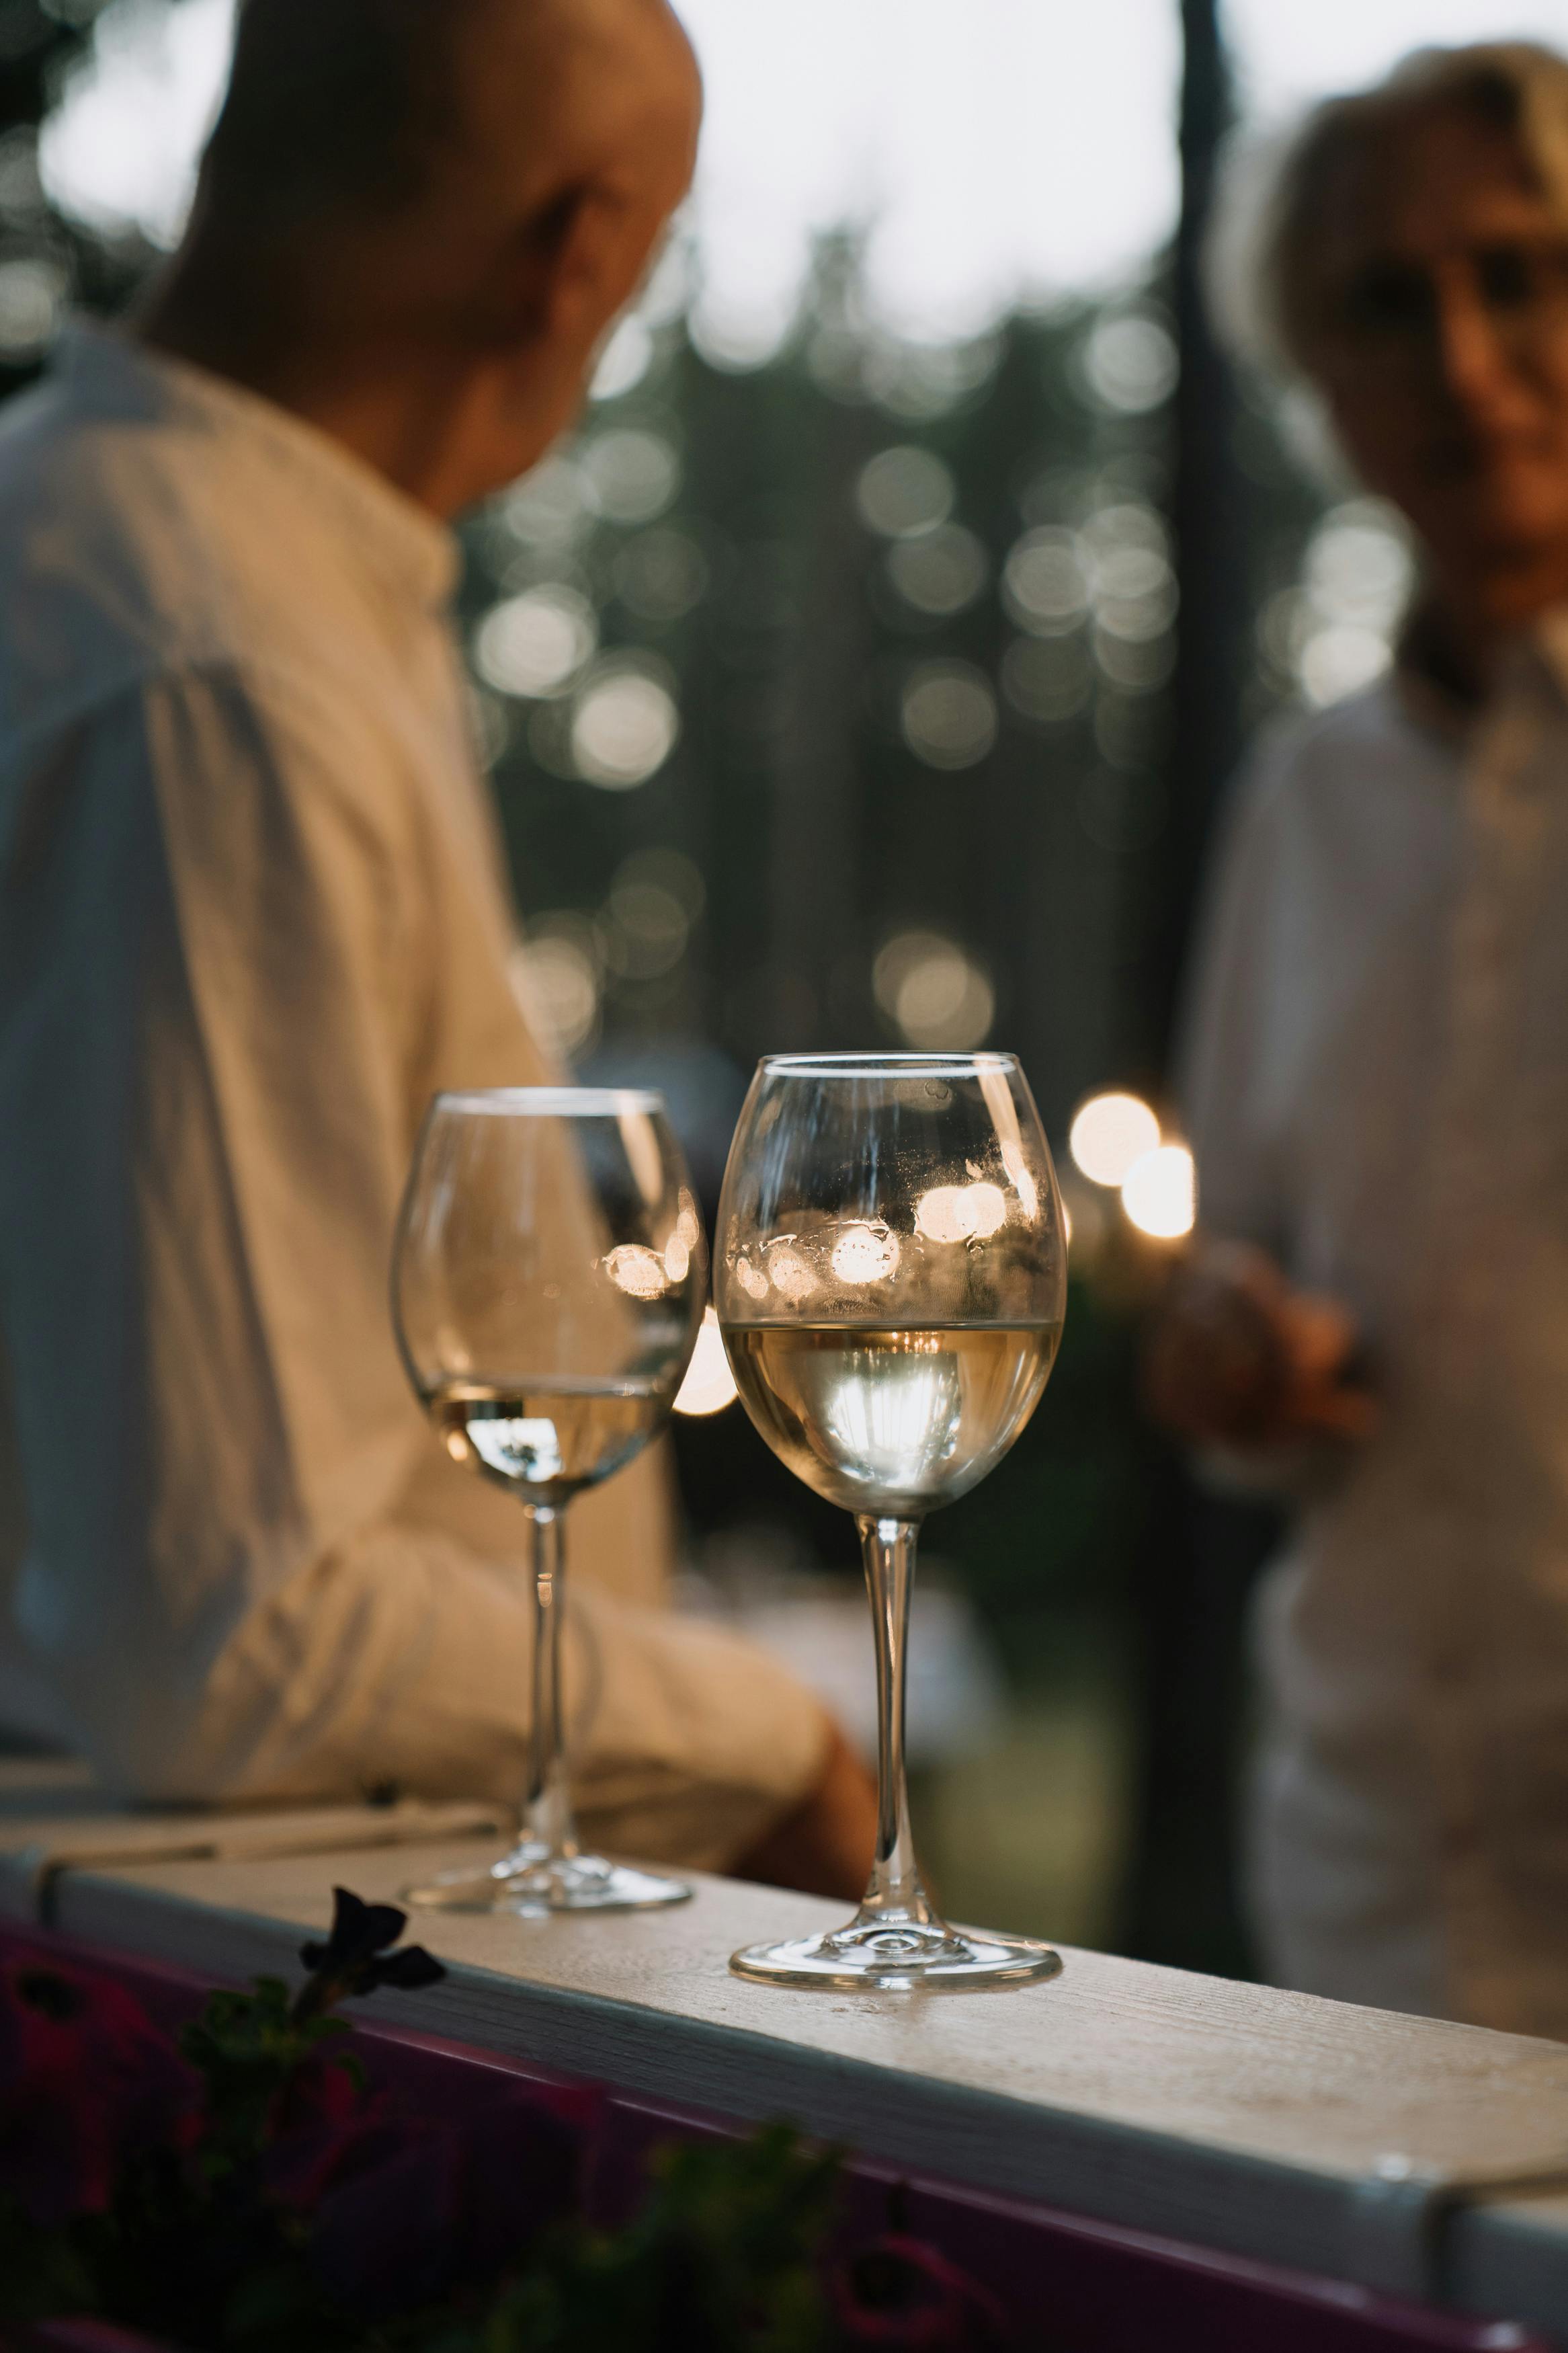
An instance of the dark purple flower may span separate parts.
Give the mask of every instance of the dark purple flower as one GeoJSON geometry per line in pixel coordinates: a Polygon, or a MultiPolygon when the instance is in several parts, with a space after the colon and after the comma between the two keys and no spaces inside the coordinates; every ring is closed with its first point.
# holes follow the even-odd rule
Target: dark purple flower
{"type": "Polygon", "coordinates": [[[296,2004],[296,2017],[310,2018],[345,1996],[365,1994],[383,1985],[415,1990],[437,1983],[447,1975],[444,1967],[420,1946],[390,1951],[406,1925],[406,1914],[394,1905],[367,1904],[346,1888],[334,1888],[334,1917],[327,1941],[310,1941],[300,1948],[300,1957],[312,1975],[296,2004]]]}
{"type": "Polygon", "coordinates": [[[340,2303],[368,2317],[415,2306],[454,2285],[484,2285],[521,2257],[543,2225],[579,2211],[593,2104],[570,2094],[508,2093],[464,2122],[439,2126],[424,2120],[386,2129],[382,2142],[364,2146],[365,2161],[339,2173],[316,2207],[311,2255],[322,2284],[340,2303]]]}
{"type": "Polygon", "coordinates": [[[124,2158],[154,2147],[186,2149],[199,2133],[199,2080],[129,1992],[110,1979],[48,1962],[17,1959],[0,1966],[0,2190],[9,2190],[34,2221],[43,2226],[107,2207],[124,2158]]]}
{"type": "Polygon", "coordinates": [[[1000,2307],[987,2291],[934,2249],[911,2236],[891,2232],[866,2244],[832,2273],[833,2298],[843,2342],[849,2347],[883,2348],[885,2353],[991,2353],[1006,2342],[1005,2320],[1000,2307]]]}

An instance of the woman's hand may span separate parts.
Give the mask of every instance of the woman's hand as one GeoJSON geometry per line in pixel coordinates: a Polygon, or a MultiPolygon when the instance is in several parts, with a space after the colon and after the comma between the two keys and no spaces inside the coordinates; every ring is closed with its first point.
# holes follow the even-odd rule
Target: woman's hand
{"type": "Polygon", "coordinates": [[[1146,1337],[1142,1374],[1144,1399],[1157,1420],[1189,1442],[1258,1451],[1312,1436],[1363,1440],[1377,1426],[1380,1406],[1356,1364],[1360,1338],[1353,1319],[1336,1300],[1292,1288],[1269,1256],[1250,1245],[1215,1242],[1205,1247],[1175,1275],[1146,1337]]]}

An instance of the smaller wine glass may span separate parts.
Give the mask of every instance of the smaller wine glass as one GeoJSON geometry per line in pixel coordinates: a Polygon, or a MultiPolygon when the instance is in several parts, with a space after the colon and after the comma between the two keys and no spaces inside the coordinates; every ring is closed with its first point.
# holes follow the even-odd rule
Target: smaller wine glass
{"type": "Polygon", "coordinates": [[[454,1458],[517,1496],[530,1523],[534,1625],[529,1776],[520,1843],[483,1872],[451,1872],[405,1892],[405,1901],[427,1908],[540,1915],[563,1911],[643,1908],[685,1900],[688,1884],[581,1852],[574,1829],[563,1718],[561,1650],[565,1510],[574,1495],[621,1471],[665,1424],[691,1354],[707,1294],[707,1253],[701,1221],[661,1097],[638,1090],[526,1088],[437,1094],[423,1124],[399,1218],[393,1271],[394,1324],[409,1378],[454,1458]]]}
{"type": "Polygon", "coordinates": [[[923,1884],[911,1838],[904,1761],[905,1658],[917,1534],[927,1513],[964,1494],[995,1465],[1024,1427],[1044,1390],[1059,1342],[1066,1291],[1065,1226],[1049,1153],[1026,1079],[1009,1054],[776,1055],[759,1064],[731,1145],[720,1206],[715,1303],[745,1409],[770,1447],[805,1484],[857,1517],[872,1609],[879,1708],[879,1820],[874,1869],[859,1913],[841,1929],[738,1951],[731,1967],[745,1978],[804,1988],[953,1989],[1026,1982],[1056,1974],[1060,1957],[1037,1939],[955,1929],[942,1920],[923,1884]]]}

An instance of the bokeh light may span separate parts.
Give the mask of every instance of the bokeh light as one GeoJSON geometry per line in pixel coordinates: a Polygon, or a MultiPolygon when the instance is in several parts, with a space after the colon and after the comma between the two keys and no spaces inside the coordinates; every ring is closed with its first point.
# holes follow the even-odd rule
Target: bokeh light
{"type": "Polygon", "coordinates": [[[1092,393],[1103,406],[1118,414],[1141,414],[1161,406],[1173,391],[1179,374],[1179,357],[1170,325],[1145,308],[1104,316],[1092,327],[1084,350],[1084,371],[1092,393]]]}
{"type": "Polygon", "coordinates": [[[984,546],[974,533],[951,522],[917,536],[896,539],[885,559],[887,575],[897,594],[916,612],[934,617],[954,615],[973,604],[985,586],[989,565],[984,546]]]}
{"type": "Polygon", "coordinates": [[[680,488],[680,463],[673,445],[658,434],[628,427],[604,431],[588,439],[579,450],[579,463],[599,513],[611,522],[628,526],[649,522],[668,510],[680,488]]]}
{"type": "Polygon", "coordinates": [[[947,772],[966,769],[984,759],[995,744],[998,708],[989,680],[974,664],[950,659],[918,665],[906,679],[900,707],[901,731],[908,747],[923,764],[947,772]]]}
{"type": "Polygon", "coordinates": [[[674,1410],[684,1415],[707,1416],[721,1411],[735,1400],[739,1391],[728,1359],[715,1310],[711,1305],[706,1307],[687,1373],[674,1400],[674,1410]]]}
{"type": "Polygon", "coordinates": [[[879,951],[873,966],[873,989],[878,1004],[910,1046],[934,1050],[966,1050],[984,1042],[994,1016],[994,993],[987,975],[965,951],[947,936],[931,931],[913,930],[893,935],[879,951]]]}
{"type": "Polygon", "coordinates": [[[1392,649],[1380,635],[1364,628],[1333,625],[1312,632],[1301,648],[1296,667],[1304,699],[1316,707],[1325,707],[1363,690],[1391,668],[1392,649]]]}
{"type": "Polygon", "coordinates": [[[692,927],[702,908],[705,891],[695,863],[677,850],[657,849],[633,853],[616,870],[598,926],[606,965],[617,976],[634,980],[653,980],[674,969],[685,955],[692,927]]]}
{"type": "Polygon", "coordinates": [[[952,512],[957,491],[951,470],[932,453],[911,445],[896,445],[879,452],[864,465],[856,485],[856,506],[866,526],[884,537],[898,538],[929,532],[944,522],[952,512]]]}
{"type": "Polygon", "coordinates": [[[764,1259],[767,1282],[786,1300],[797,1302],[808,1296],[820,1287],[818,1275],[804,1253],[790,1240],[782,1239],[766,1246],[764,1259]]]}
{"type": "Polygon", "coordinates": [[[797,281],[771,289],[754,278],[750,284],[704,285],[687,315],[687,331],[694,348],[711,367],[722,373],[742,375],[764,367],[778,355],[796,320],[800,288],[797,281]]]}
{"type": "Polygon", "coordinates": [[[531,698],[549,697],[564,691],[594,652],[597,638],[597,623],[590,604],[574,589],[552,585],[532,589],[498,603],[481,618],[471,641],[474,665],[482,681],[500,693],[531,698]]]}
{"type": "Polygon", "coordinates": [[[921,1196],[917,1205],[915,1223],[919,1232],[928,1240],[942,1243],[955,1243],[987,1238],[1000,1230],[1007,1217],[1006,1197],[1000,1187],[983,1179],[966,1185],[933,1187],[921,1196]]]}
{"type": "Polygon", "coordinates": [[[1142,502],[1128,501],[1104,507],[1091,516],[1078,537],[1090,575],[1095,618],[1100,628],[1118,637],[1134,639],[1152,638],[1170,628],[1176,611],[1176,586],[1165,523],[1152,507],[1142,502]]]}
{"type": "Polygon", "coordinates": [[[1395,511],[1379,500],[1359,499],[1340,503],[1322,517],[1307,545],[1300,582],[1270,597],[1258,618],[1258,637],[1266,673],[1279,685],[1296,688],[1309,704],[1321,709],[1364,688],[1387,670],[1414,581],[1414,564],[1408,532],[1395,511]]]}
{"type": "Polygon", "coordinates": [[[830,1261],[835,1276],[846,1285],[865,1286],[889,1279],[897,1271],[901,1250],[898,1237],[882,1224],[857,1223],[847,1226],[832,1248],[830,1261]]]}
{"type": "Polygon", "coordinates": [[[494,514],[502,530],[513,540],[532,552],[560,557],[569,553],[592,528],[597,508],[582,469],[570,458],[560,454],[546,458],[495,502],[494,514]]]}
{"type": "Polygon", "coordinates": [[[603,1263],[615,1286],[629,1296],[646,1300],[660,1297],[668,1287],[669,1279],[663,1255],[642,1244],[620,1244],[610,1250],[603,1263]]]}
{"type": "Polygon", "coordinates": [[[1195,1171],[1192,1155],[1184,1145],[1165,1144],[1142,1155],[1128,1170],[1121,1187],[1122,1207],[1131,1223],[1150,1238],[1174,1240],[1190,1234],[1195,1222],[1195,1171]]]}
{"type": "Polygon", "coordinates": [[[1046,525],[1026,533],[1014,545],[1005,561],[1003,576],[1003,601],[1009,615],[1021,628],[1043,636],[1056,636],[1077,628],[1089,607],[1091,583],[1074,533],[1063,527],[1046,525]]]}
{"type": "Polygon", "coordinates": [[[572,720],[569,744],[577,773],[587,782],[606,790],[625,790],[642,785],[663,765],[677,743],[679,730],[679,712],[669,686],[640,666],[608,665],[582,690],[572,720]]]}
{"type": "Polygon", "coordinates": [[[513,973],[518,994],[546,1042],[565,1057],[577,1053],[590,1045],[597,1030],[601,1001],[597,944],[593,927],[581,914],[563,910],[534,919],[515,955],[513,973]]]}
{"type": "Polygon", "coordinates": [[[1160,1145],[1160,1129],[1157,1116],[1145,1102],[1128,1092],[1108,1091],[1092,1095],[1080,1104],[1071,1122],[1068,1141],[1071,1158],[1080,1172],[1097,1185],[1120,1187],[1135,1162],[1160,1145]]]}

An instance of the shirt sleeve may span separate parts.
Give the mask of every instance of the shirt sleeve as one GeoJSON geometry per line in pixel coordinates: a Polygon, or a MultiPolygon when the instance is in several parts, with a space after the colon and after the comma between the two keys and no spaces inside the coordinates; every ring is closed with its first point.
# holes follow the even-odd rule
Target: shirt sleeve
{"type": "Polygon", "coordinates": [[[1236,788],[1202,907],[1179,1053],[1179,1088],[1187,1135],[1196,1166],[1198,1213],[1202,1229],[1215,1236],[1253,1242],[1279,1253],[1284,1210],[1268,1090],[1266,1025],[1271,996],[1269,965],[1280,881],[1275,845],[1276,765],[1267,754],[1245,771],[1236,788]]]}
{"type": "MultiPolygon", "coordinates": [[[[1198,944],[1180,1053],[1180,1090],[1189,1143],[1194,1156],[1200,1229],[1210,1237],[1254,1243],[1282,1261],[1288,1254],[1289,1219],[1271,1043],[1271,1017],[1279,997],[1275,962],[1282,934],[1288,934],[1289,873],[1280,845],[1281,797],[1290,755],[1278,744],[1258,754],[1237,781],[1199,923],[1198,944]]],[[[1194,1463],[1204,1483],[1220,1495],[1306,1502],[1333,1484],[1343,1470],[1344,1449],[1330,1440],[1306,1439],[1261,1449],[1211,1446],[1198,1450],[1194,1463]]]]}
{"type": "MultiPolygon", "coordinates": [[[[386,1269],[397,1199],[424,1092],[442,945],[386,744],[346,717],[280,698],[227,669],[195,670],[130,690],[56,743],[29,773],[6,870],[11,1039],[0,1073],[28,1144],[5,1156],[5,1309],[31,1526],[16,1609],[26,1647],[110,1780],[142,1796],[241,1799],[342,1796],[388,1780],[434,1794],[514,1794],[523,1778],[531,1614],[516,1567],[398,1507],[434,1441],[405,1384],[389,1330],[386,1269]]],[[[721,1864],[807,1791],[826,1750],[822,1711],[783,1668],[726,1634],[584,1592],[568,1620],[567,1701],[577,1724],[581,1799],[637,1827],[643,1849],[721,1864]]]]}

